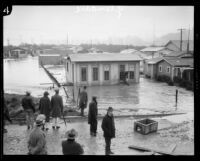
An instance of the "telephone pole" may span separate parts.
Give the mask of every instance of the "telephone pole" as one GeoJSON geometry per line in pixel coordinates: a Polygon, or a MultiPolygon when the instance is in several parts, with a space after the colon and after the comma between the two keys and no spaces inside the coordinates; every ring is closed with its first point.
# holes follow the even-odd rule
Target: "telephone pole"
{"type": "Polygon", "coordinates": [[[190,28],[189,26],[188,37],[188,41],[187,48],[187,52],[189,52],[189,42],[190,32],[190,28]]]}
{"type": "Polygon", "coordinates": [[[182,51],[182,31],[186,29],[181,28],[177,30],[180,30],[180,51],[182,51]]]}

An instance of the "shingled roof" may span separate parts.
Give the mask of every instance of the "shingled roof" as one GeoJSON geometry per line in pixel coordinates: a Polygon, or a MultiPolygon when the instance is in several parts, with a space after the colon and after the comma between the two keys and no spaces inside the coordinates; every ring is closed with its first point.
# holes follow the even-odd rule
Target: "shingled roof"
{"type": "MultiPolygon", "coordinates": [[[[176,47],[180,49],[180,40],[171,40],[164,46],[166,46],[170,43],[174,44],[176,47]]],[[[187,48],[188,40],[183,40],[182,43],[182,51],[187,51],[187,48]]],[[[193,51],[194,50],[194,46],[192,45],[194,45],[194,41],[193,40],[189,40],[189,51],[193,51]]]]}

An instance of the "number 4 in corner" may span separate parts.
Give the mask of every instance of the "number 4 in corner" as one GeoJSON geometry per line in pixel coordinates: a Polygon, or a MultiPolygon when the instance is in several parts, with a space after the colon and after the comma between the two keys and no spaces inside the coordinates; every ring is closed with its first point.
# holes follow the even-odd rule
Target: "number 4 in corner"
{"type": "Polygon", "coordinates": [[[10,15],[10,14],[12,10],[12,6],[8,5],[4,7],[3,10],[3,16],[10,15]]]}

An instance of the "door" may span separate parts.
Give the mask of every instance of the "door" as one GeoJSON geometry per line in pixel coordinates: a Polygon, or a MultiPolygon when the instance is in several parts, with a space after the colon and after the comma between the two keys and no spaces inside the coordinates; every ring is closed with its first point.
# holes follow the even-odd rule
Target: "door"
{"type": "Polygon", "coordinates": [[[120,77],[120,81],[124,80],[125,72],[125,65],[120,65],[120,74],[119,72],[120,77]]]}

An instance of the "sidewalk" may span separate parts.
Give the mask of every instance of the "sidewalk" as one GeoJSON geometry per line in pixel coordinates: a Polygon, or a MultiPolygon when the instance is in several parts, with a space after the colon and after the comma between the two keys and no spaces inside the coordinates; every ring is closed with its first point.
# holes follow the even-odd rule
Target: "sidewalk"
{"type": "MultiPolygon", "coordinates": [[[[194,141],[190,141],[186,139],[185,141],[177,137],[163,136],[163,131],[165,135],[169,131],[167,128],[177,125],[177,123],[169,121],[170,118],[177,117],[177,116],[169,116],[161,118],[152,118],[158,122],[158,131],[155,133],[144,135],[134,132],[133,127],[135,119],[130,117],[131,118],[115,118],[116,134],[116,138],[112,139],[111,146],[112,151],[117,155],[149,155],[152,153],[146,152],[142,152],[128,148],[128,146],[133,145],[145,146],[151,148],[158,149],[163,151],[170,152],[170,147],[177,143],[177,146],[174,152],[175,155],[194,155],[194,141]]],[[[78,131],[78,136],[77,141],[84,146],[84,155],[105,155],[105,144],[101,127],[102,120],[98,120],[98,132],[97,137],[91,137],[89,134],[89,125],[86,120],[82,120],[79,122],[67,122],[67,128],[61,119],[60,123],[61,129],[53,131],[51,127],[47,134],[47,146],[49,155],[62,155],[62,150],[61,143],[64,138],[65,131],[73,128],[78,131]]],[[[7,125],[8,133],[4,135],[4,154],[27,154],[27,141],[30,131],[27,131],[25,125],[21,126],[17,125],[7,125]]],[[[179,115],[178,117],[182,118],[186,118],[186,115],[179,115]]]]}

